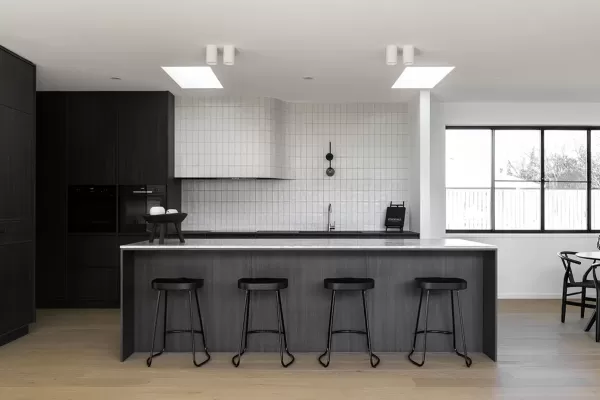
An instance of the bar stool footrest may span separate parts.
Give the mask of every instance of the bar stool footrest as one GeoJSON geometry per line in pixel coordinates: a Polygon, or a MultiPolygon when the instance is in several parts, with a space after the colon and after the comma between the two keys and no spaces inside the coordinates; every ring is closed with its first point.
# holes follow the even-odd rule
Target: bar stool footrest
{"type": "Polygon", "coordinates": [[[344,333],[361,334],[366,335],[367,333],[366,331],[356,330],[335,330],[331,332],[333,333],[332,334],[344,333]]]}

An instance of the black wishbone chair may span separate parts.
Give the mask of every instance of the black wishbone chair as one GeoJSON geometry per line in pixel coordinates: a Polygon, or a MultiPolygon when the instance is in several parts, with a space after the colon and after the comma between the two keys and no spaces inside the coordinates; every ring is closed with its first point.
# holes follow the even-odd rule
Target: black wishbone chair
{"type": "Polygon", "coordinates": [[[595,297],[587,297],[586,294],[587,289],[594,289],[597,287],[594,281],[588,279],[589,273],[595,269],[593,265],[584,273],[582,281],[576,281],[573,275],[572,268],[572,264],[580,265],[582,262],[570,257],[576,254],[578,252],[570,251],[562,251],[557,254],[562,261],[565,271],[563,279],[563,285],[561,309],[561,323],[565,322],[566,307],[567,305],[580,307],[580,318],[584,317],[585,308],[596,309],[597,296],[595,297]],[[581,302],[572,301],[568,301],[567,297],[581,294],[581,302]],[[578,288],[580,291],[568,293],[568,288],[578,288]]]}
{"type": "MultiPolygon", "coordinates": [[[[593,281],[596,291],[596,305],[600,304],[600,286],[596,270],[600,267],[600,263],[595,263],[585,272],[584,280],[590,272],[592,273],[593,281]]],[[[598,321],[598,307],[596,306],[594,313],[588,325],[585,330],[586,332],[590,331],[593,324],[596,323],[595,336],[595,341],[600,343],[600,324],[598,321]]]]}

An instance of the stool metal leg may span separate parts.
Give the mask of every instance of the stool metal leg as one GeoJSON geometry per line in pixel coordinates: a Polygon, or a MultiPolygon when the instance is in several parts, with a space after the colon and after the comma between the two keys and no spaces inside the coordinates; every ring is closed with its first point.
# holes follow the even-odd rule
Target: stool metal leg
{"type": "MultiPolygon", "coordinates": [[[[455,349],[456,354],[464,358],[467,367],[470,367],[472,364],[472,360],[468,357],[466,340],[465,335],[464,323],[462,313],[462,309],[460,301],[460,295],[458,291],[456,293],[457,299],[458,311],[460,320],[462,337],[463,347],[464,354],[462,354],[455,349]]],[[[453,320],[453,325],[454,323],[454,318],[453,320]]]]}
{"type": "Polygon", "coordinates": [[[235,367],[239,367],[242,355],[244,354],[246,350],[248,330],[249,303],[250,297],[250,292],[246,291],[244,312],[244,316],[241,333],[240,340],[239,350],[237,354],[232,357],[232,362],[235,367]]]}
{"type": "Polygon", "coordinates": [[[455,316],[454,295],[454,291],[450,290],[449,292],[450,294],[451,302],[451,306],[452,326],[452,332],[453,348],[456,353],[457,351],[456,341],[455,322],[455,316]]]}
{"type": "Polygon", "coordinates": [[[412,349],[408,356],[409,360],[415,365],[422,367],[425,363],[427,344],[428,320],[429,299],[430,293],[428,289],[426,292],[425,319],[425,328],[422,332],[418,330],[421,311],[421,308],[424,290],[422,288],[419,304],[419,308],[418,312],[417,319],[414,336],[412,349]],[[417,336],[420,332],[424,334],[422,361],[420,363],[413,360],[412,356],[415,351],[416,345],[417,336]]]}
{"type": "MultiPolygon", "coordinates": [[[[199,320],[200,330],[198,331],[194,331],[193,326],[192,308],[191,301],[191,297],[193,293],[189,292],[190,300],[190,315],[192,324],[191,327],[192,335],[197,334],[195,333],[202,335],[203,345],[204,351],[206,356],[205,360],[199,363],[196,362],[195,349],[193,349],[193,361],[195,366],[199,367],[207,363],[211,358],[207,348],[205,333],[203,323],[201,311],[198,297],[197,290],[194,290],[194,294],[197,310],[199,320]]],[[[193,343],[193,347],[195,347],[194,341],[193,343]]]]}
{"type": "Polygon", "coordinates": [[[195,348],[195,338],[194,331],[193,314],[192,297],[192,293],[190,290],[188,293],[188,302],[189,312],[190,322],[189,320],[190,326],[190,333],[192,349],[193,363],[197,366],[195,354],[196,353],[195,348]]]}
{"type": "Polygon", "coordinates": [[[281,365],[285,368],[289,367],[295,360],[295,357],[289,352],[288,347],[285,326],[284,317],[282,307],[281,297],[279,289],[277,290],[276,293],[277,313],[279,337],[280,355],[280,359],[281,365]],[[289,362],[285,364],[283,355],[284,349],[287,354],[290,358],[289,362]],[[281,342],[283,338],[283,343],[281,342]]]}
{"type": "Polygon", "coordinates": [[[335,308],[335,302],[336,290],[332,290],[332,294],[330,306],[330,312],[328,332],[327,347],[324,353],[321,354],[318,358],[319,363],[324,367],[328,367],[330,363],[331,351],[332,340],[333,328],[333,323],[335,308]],[[325,356],[327,356],[327,361],[325,362],[321,359],[325,356]]]}
{"type": "Polygon", "coordinates": [[[596,297],[596,331],[595,340],[596,342],[600,342],[600,324],[598,321],[597,313],[598,309],[599,306],[600,308],[600,290],[597,290],[596,297]]]}
{"type": "Polygon", "coordinates": [[[580,318],[584,318],[585,314],[586,296],[586,288],[584,287],[582,288],[581,297],[581,303],[580,314],[580,318]]]}
{"type": "MultiPolygon", "coordinates": [[[[160,307],[161,292],[159,289],[157,296],[156,309],[153,332],[150,354],[146,361],[147,366],[149,367],[151,366],[153,357],[161,355],[164,351],[164,343],[163,346],[163,350],[155,354],[154,351],[154,347],[158,320],[160,307]]],[[[166,334],[163,335],[163,340],[166,340],[166,334]]],[[[166,319],[166,306],[164,311],[165,315],[165,321],[166,319]]]]}
{"type": "Polygon", "coordinates": [[[372,352],[370,332],[369,322],[368,317],[368,313],[366,301],[366,295],[364,290],[361,291],[362,297],[363,308],[364,314],[365,328],[367,343],[368,350],[370,358],[370,365],[375,369],[380,362],[380,358],[372,352]]]}

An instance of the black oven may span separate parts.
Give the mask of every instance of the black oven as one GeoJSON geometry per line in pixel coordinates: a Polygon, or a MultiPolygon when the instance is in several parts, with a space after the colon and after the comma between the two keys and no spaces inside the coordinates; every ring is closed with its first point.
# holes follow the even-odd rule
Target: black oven
{"type": "MultiPolygon", "coordinates": [[[[68,229],[69,233],[115,233],[117,222],[117,209],[116,186],[100,185],[95,186],[91,185],[74,185],[68,187],[68,229]]],[[[52,212],[52,210],[48,210],[45,212],[52,212]]]]}
{"type": "Polygon", "coordinates": [[[147,225],[142,215],[149,214],[150,208],[159,206],[166,207],[166,185],[137,185],[133,186],[119,186],[119,233],[142,233],[147,231],[147,225]]]}

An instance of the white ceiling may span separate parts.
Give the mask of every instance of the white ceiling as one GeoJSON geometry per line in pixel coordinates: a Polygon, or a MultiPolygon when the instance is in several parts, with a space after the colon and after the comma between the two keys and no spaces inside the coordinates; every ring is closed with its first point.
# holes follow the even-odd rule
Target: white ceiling
{"type": "Polygon", "coordinates": [[[453,65],[457,67],[433,92],[445,101],[600,101],[600,0],[153,0],[0,0],[0,44],[38,64],[39,90],[169,90],[176,94],[184,93],[162,70],[161,66],[204,65],[204,45],[234,43],[239,49],[235,67],[219,65],[213,69],[226,89],[197,91],[193,93],[275,97],[291,101],[404,101],[412,92],[390,88],[402,70],[401,62],[395,68],[385,65],[384,50],[387,44],[413,44],[423,53],[416,56],[416,63],[453,65]],[[301,80],[304,75],[315,76],[313,81],[301,80]],[[121,81],[109,80],[113,76],[122,77],[121,81]]]}

